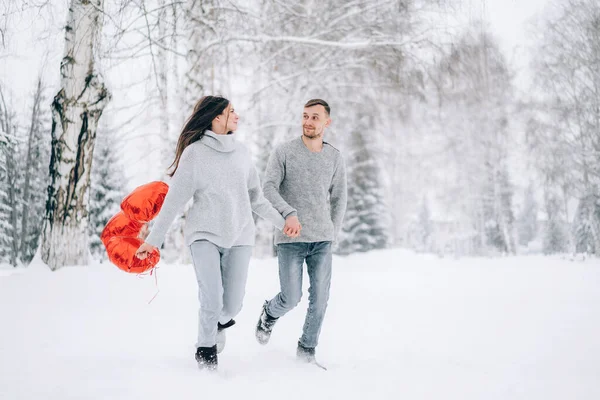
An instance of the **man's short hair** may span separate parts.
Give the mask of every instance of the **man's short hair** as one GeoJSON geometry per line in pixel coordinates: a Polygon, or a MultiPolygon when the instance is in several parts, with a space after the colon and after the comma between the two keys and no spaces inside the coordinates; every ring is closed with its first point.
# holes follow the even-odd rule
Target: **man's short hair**
{"type": "Polygon", "coordinates": [[[321,99],[311,99],[306,103],[304,107],[311,107],[317,105],[322,105],[325,109],[327,113],[328,117],[330,114],[330,107],[327,102],[321,99]]]}

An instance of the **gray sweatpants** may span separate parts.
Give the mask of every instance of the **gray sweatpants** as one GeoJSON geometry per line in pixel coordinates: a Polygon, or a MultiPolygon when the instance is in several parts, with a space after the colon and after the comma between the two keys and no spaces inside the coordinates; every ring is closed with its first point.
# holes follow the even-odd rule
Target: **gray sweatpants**
{"type": "Polygon", "coordinates": [[[226,323],[241,311],[247,278],[248,268],[252,252],[252,246],[236,246],[229,248],[221,248],[206,240],[192,242],[190,247],[199,290],[199,323],[197,347],[210,347],[216,344],[217,322],[226,323]]]}

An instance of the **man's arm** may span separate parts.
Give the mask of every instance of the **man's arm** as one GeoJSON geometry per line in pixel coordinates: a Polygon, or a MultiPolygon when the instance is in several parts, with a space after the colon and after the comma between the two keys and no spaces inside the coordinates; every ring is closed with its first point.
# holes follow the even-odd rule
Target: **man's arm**
{"type": "Polygon", "coordinates": [[[296,210],[283,199],[279,192],[279,188],[285,176],[285,165],[283,157],[279,149],[275,149],[270,156],[267,165],[265,173],[265,178],[263,186],[263,191],[264,195],[279,213],[285,218],[296,215],[296,210]]]}
{"type": "Polygon", "coordinates": [[[258,173],[253,163],[250,167],[248,189],[252,210],[252,211],[264,219],[270,222],[280,230],[284,229],[285,222],[280,214],[265,197],[261,188],[258,173]]]}
{"type": "Polygon", "coordinates": [[[340,154],[336,168],[334,172],[330,189],[331,218],[334,225],[334,237],[337,239],[339,232],[341,228],[347,205],[347,181],[345,163],[343,158],[340,154]]]}

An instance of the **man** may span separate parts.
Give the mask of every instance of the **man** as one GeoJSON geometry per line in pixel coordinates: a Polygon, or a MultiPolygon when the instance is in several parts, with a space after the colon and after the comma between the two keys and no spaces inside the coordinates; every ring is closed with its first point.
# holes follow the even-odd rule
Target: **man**
{"type": "Polygon", "coordinates": [[[305,261],[310,282],[309,293],[309,303],[302,334],[298,342],[297,355],[300,360],[315,363],[315,352],[328,301],[332,267],[332,244],[340,230],[347,204],[347,189],[345,164],[339,151],[323,140],[325,129],[331,125],[330,107],[323,99],[312,99],[305,104],[303,113],[302,136],[277,147],[271,155],[266,170],[263,187],[264,195],[287,220],[283,232],[293,235],[302,231],[299,237],[287,237],[279,232],[274,232],[279,265],[280,291],[271,301],[265,301],[256,329],[256,337],[260,344],[266,344],[269,340],[273,327],[278,319],[296,306],[300,301],[302,294],[303,265],[305,261]]]}

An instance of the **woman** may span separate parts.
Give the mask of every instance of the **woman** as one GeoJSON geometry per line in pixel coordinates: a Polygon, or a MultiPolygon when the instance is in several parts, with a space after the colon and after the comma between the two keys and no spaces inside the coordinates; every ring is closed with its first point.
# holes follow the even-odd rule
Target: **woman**
{"type": "Polygon", "coordinates": [[[137,258],[144,259],[154,247],[160,248],[170,224],[192,196],[193,203],[187,215],[185,229],[185,240],[190,249],[199,287],[199,327],[196,357],[199,367],[213,370],[217,368],[217,343],[224,345],[224,330],[236,323],[233,319],[242,308],[249,263],[254,243],[255,227],[252,212],[256,213],[290,236],[295,237],[299,232],[284,228],[285,220],[263,196],[258,176],[249,152],[244,145],[236,141],[235,136],[239,118],[228,100],[222,97],[204,96],[195,106],[179,137],[167,196],[148,236],[136,252],[137,258]]]}

